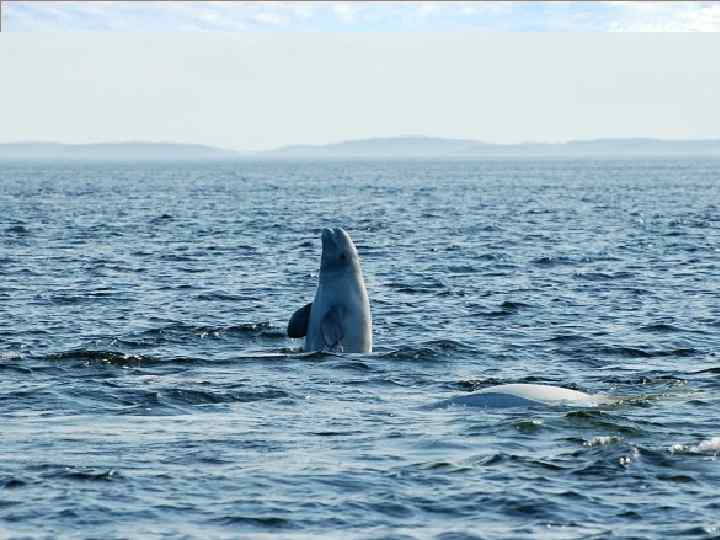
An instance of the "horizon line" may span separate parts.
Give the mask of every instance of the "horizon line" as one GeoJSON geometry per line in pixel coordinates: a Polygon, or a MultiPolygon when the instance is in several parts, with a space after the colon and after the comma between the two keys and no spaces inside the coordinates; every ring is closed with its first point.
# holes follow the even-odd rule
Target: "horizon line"
{"type": "Polygon", "coordinates": [[[493,146],[552,145],[561,145],[586,142],[632,141],[677,142],[720,142],[720,136],[713,138],[670,138],[647,136],[617,137],[575,138],[560,140],[528,140],[517,142],[489,142],[484,140],[461,137],[453,137],[422,135],[397,135],[393,136],[382,136],[345,139],[322,143],[291,143],[258,150],[250,150],[233,147],[219,146],[212,144],[197,142],[183,142],[164,140],[134,139],[86,142],[63,142],[55,140],[26,140],[0,141],[0,145],[45,144],[49,145],[70,146],[122,145],[126,144],[195,146],[235,153],[257,154],[271,152],[299,147],[324,147],[357,142],[364,142],[384,140],[400,140],[404,139],[456,141],[465,141],[472,143],[493,146]]]}

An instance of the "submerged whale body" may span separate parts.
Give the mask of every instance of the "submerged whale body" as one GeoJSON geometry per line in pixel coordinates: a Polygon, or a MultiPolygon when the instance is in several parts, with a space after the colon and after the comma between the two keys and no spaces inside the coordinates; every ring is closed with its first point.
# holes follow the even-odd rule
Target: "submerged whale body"
{"type": "Polygon", "coordinates": [[[454,397],[439,403],[435,407],[458,406],[488,408],[499,408],[545,406],[596,406],[607,403],[609,399],[603,396],[589,394],[582,392],[549,385],[529,384],[505,384],[486,388],[478,392],[454,397]]]}

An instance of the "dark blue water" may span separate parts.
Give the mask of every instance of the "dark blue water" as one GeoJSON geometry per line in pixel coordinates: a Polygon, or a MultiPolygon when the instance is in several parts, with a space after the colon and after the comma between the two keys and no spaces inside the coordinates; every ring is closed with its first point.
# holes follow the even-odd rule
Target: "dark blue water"
{"type": "Polygon", "coordinates": [[[717,538],[720,534],[720,161],[557,161],[149,164],[0,163],[0,536],[11,538],[439,538],[717,538]],[[374,321],[376,352],[366,355],[301,354],[302,342],[284,337],[291,312],[312,299],[319,266],[321,228],[345,226],[361,253],[374,321]],[[499,410],[423,407],[498,383],[545,383],[624,398],[612,405],[588,409],[559,407],[499,410]]]}

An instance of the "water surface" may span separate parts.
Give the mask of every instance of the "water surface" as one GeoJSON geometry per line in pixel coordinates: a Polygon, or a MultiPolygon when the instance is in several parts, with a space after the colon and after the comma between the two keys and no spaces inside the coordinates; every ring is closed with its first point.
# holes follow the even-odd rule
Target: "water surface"
{"type": "Polygon", "coordinates": [[[720,431],[718,424],[720,381],[720,160],[501,161],[466,162],[6,163],[0,164],[0,529],[9,538],[438,538],[717,538],[720,534],[720,431]],[[373,314],[376,351],[366,355],[302,354],[302,341],[286,338],[285,325],[292,312],[312,299],[318,272],[321,228],[339,226],[348,229],[360,251],[373,314]],[[429,404],[501,383],[544,383],[624,398],[615,405],[597,408],[558,407],[500,410],[429,408],[429,404]]]}

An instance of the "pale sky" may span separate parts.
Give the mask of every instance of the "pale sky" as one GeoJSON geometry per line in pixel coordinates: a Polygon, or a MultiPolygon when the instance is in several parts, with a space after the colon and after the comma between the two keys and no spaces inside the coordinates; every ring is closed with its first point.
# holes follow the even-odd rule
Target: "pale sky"
{"type": "MultiPolygon", "coordinates": [[[[37,140],[79,143],[135,140],[198,143],[242,150],[261,150],[288,144],[319,144],[349,139],[403,135],[469,138],[492,142],[551,141],[611,137],[720,138],[720,33],[662,33],[382,32],[167,32],[145,33],[113,32],[66,32],[44,33],[3,31],[0,35],[0,142],[37,140]]],[[[4,13],[3,30],[8,30],[8,14],[4,13]]]]}

